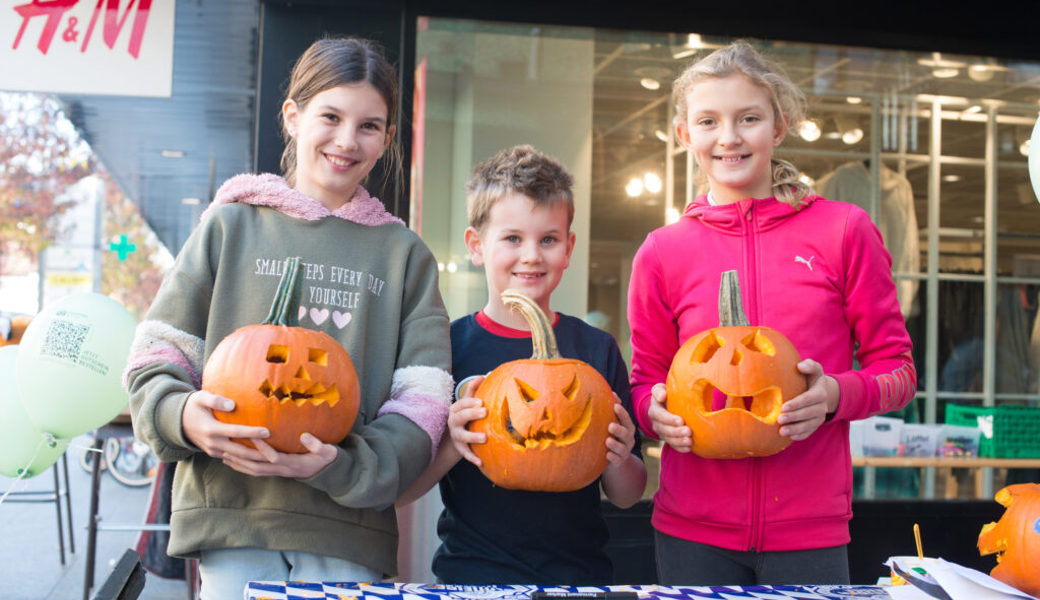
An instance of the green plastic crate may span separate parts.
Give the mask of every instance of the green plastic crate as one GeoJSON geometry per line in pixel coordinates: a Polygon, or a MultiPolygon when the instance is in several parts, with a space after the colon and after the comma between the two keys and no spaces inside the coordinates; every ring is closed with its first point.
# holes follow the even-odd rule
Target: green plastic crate
{"type": "Polygon", "coordinates": [[[1008,406],[983,407],[947,404],[945,408],[945,420],[947,424],[956,425],[977,426],[981,431],[979,455],[984,457],[1007,458],[1040,458],[1040,407],[1008,406]]]}

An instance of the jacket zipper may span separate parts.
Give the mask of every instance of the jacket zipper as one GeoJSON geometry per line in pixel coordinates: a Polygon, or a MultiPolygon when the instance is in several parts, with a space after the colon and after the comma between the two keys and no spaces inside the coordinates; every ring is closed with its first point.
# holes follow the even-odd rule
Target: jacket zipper
{"type": "MultiPolygon", "coordinates": [[[[756,268],[757,234],[755,207],[754,201],[750,201],[747,211],[744,226],[747,234],[745,238],[745,265],[746,281],[742,287],[745,291],[744,296],[748,299],[747,314],[755,316],[753,322],[759,322],[758,308],[756,299],[757,272],[756,268]]],[[[756,552],[761,546],[762,527],[760,522],[762,513],[762,473],[761,458],[752,458],[751,471],[751,487],[749,500],[751,508],[751,520],[747,547],[750,552],[756,552]]]]}

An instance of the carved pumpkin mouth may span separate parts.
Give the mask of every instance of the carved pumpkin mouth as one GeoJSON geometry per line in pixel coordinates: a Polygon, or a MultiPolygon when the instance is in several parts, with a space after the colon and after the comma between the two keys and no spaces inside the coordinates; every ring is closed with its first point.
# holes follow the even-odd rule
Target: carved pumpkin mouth
{"type": "Polygon", "coordinates": [[[691,392],[692,397],[698,399],[693,408],[709,416],[727,410],[739,410],[748,412],[760,419],[770,423],[775,422],[779,415],[783,400],[782,392],[779,387],[772,386],[750,394],[738,393],[731,393],[718,388],[706,379],[699,379],[692,385],[691,392]]]}
{"type": "Polygon", "coordinates": [[[508,431],[514,445],[523,448],[546,447],[552,445],[568,445],[581,439],[583,433],[589,426],[593,413],[593,406],[590,395],[585,394],[584,398],[579,398],[579,383],[575,376],[565,389],[555,394],[565,397],[555,402],[551,402],[535,389],[521,380],[514,377],[519,399],[511,397],[502,407],[503,430],[508,431]],[[561,407],[555,411],[551,406],[561,407]]]}

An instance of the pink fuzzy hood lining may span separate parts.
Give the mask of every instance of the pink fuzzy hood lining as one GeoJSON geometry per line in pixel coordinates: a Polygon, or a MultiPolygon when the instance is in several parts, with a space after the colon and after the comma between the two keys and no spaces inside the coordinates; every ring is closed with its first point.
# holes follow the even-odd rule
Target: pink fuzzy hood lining
{"type": "Polygon", "coordinates": [[[247,174],[237,175],[227,180],[218,190],[212,203],[203,213],[203,218],[217,206],[235,202],[270,207],[292,217],[310,221],[317,220],[330,216],[340,218],[363,225],[372,226],[391,224],[405,225],[403,221],[389,213],[378,199],[370,196],[363,187],[358,186],[354,195],[350,200],[334,211],[330,211],[318,201],[288,186],[284,179],[277,175],[267,173],[259,175],[247,174]]]}

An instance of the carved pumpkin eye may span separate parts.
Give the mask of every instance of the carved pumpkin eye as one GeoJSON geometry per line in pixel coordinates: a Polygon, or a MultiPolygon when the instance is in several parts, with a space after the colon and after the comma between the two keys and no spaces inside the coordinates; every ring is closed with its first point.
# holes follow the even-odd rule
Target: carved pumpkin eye
{"type": "MultiPolygon", "coordinates": [[[[268,319],[262,324],[243,327],[233,332],[218,344],[207,361],[203,374],[203,390],[235,400],[236,408],[231,412],[215,411],[215,416],[223,422],[266,427],[271,431],[268,443],[282,452],[307,452],[299,440],[300,434],[307,431],[326,443],[338,444],[347,436],[356,418],[360,401],[360,386],[352,360],[344,348],[334,339],[325,333],[296,326],[290,319],[298,313],[295,291],[299,259],[295,259],[295,266],[287,265],[268,319]]],[[[235,440],[251,446],[247,440],[235,440]]]]}

